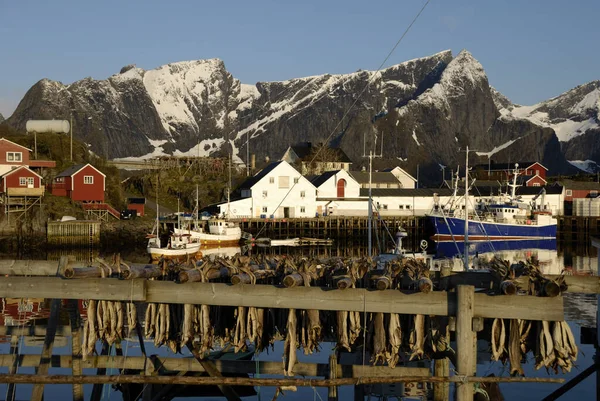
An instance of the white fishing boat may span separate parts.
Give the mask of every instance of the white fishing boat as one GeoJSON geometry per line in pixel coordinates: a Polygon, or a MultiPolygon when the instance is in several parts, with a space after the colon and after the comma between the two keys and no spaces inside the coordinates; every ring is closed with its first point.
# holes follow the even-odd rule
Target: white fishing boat
{"type": "MultiPolygon", "coordinates": [[[[165,247],[161,246],[159,215],[159,207],[157,202],[156,220],[152,233],[147,235],[148,241],[147,252],[151,257],[151,261],[157,261],[161,259],[180,260],[190,257],[201,256],[200,248],[201,246],[200,242],[196,240],[189,234],[175,232],[170,235],[168,243],[165,247]]],[[[180,225],[180,219],[178,219],[178,228],[180,225]]]]}

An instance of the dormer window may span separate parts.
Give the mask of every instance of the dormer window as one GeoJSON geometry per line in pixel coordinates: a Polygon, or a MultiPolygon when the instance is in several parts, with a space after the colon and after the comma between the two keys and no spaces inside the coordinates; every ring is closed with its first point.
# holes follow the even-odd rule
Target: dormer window
{"type": "Polygon", "coordinates": [[[22,152],[7,152],[6,155],[6,161],[9,162],[21,162],[22,160],[22,152]]]}

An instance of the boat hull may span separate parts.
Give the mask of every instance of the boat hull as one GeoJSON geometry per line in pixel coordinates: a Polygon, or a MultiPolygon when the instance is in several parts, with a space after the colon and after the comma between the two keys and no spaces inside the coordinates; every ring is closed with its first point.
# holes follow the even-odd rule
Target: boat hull
{"type": "Polygon", "coordinates": [[[178,248],[174,249],[149,247],[147,249],[148,254],[151,256],[152,261],[157,261],[161,259],[174,260],[184,260],[190,257],[201,257],[202,253],[200,249],[200,244],[194,244],[185,248],[178,248]]]}
{"type": "Polygon", "coordinates": [[[241,232],[233,234],[215,234],[200,232],[192,230],[188,230],[175,228],[174,232],[176,235],[181,234],[186,234],[190,235],[192,240],[201,244],[205,246],[232,246],[239,245],[241,238],[241,232]]]}
{"type": "MultiPolygon", "coordinates": [[[[490,222],[469,221],[468,228],[468,236],[469,241],[520,240],[526,239],[531,240],[556,239],[557,226],[556,222],[548,224],[518,224],[490,222]]],[[[428,216],[429,221],[435,229],[435,233],[431,238],[436,241],[463,241],[465,236],[465,220],[462,218],[435,216],[428,216]]]]}

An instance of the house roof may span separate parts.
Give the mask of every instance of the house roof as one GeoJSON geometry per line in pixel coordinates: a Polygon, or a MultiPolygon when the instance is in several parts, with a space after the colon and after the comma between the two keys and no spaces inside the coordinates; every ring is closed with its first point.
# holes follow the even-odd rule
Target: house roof
{"type": "MultiPolygon", "coordinates": [[[[433,197],[434,193],[440,196],[452,196],[453,191],[447,188],[420,188],[416,189],[404,188],[373,188],[371,191],[373,197],[387,197],[385,196],[394,197],[433,197]]],[[[360,188],[360,196],[365,197],[369,195],[369,188],[360,188]]]]}
{"type": "Polygon", "coordinates": [[[105,177],[105,175],[96,168],[90,164],[88,162],[87,164],[83,164],[75,165],[63,171],[56,176],[57,177],[71,177],[87,166],[91,167],[105,177]]]}
{"type": "Polygon", "coordinates": [[[128,198],[127,200],[129,204],[145,204],[146,202],[146,198],[142,197],[136,197],[132,198],[128,198]]]}
{"type": "Polygon", "coordinates": [[[256,174],[245,181],[240,185],[239,189],[250,189],[259,181],[272,171],[284,161],[277,161],[269,164],[256,174]]]}
{"type": "Polygon", "coordinates": [[[335,170],[333,171],[328,171],[321,174],[322,175],[311,176],[311,178],[305,177],[316,187],[318,187],[324,183],[330,178],[338,173],[341,170],[335,170]]]}
{"type": "MultiPolygon", "coordinates": [[[[475,165],[474,169],[478,170],[479,169],[483,170],[498,171],[512,171],[515,167],[515,162],[510,163],[499,163],[483,164],[479,164],[475,165]]],[[[523,161],[525,162],[517,162],[520,169],[525,169],[530,167],[535,164],[539,165],[546,170],[549,170],[539,162],[523,161]]]]}
{"type": "MultiPolygon", "coordinates": [[[[478,196],[483,196],[498,195],[500,192],[505,193],[507,192],[506,186],[502,186],[498,181],[486,181],[486,185],[477,185],[469,192],[478,196]]],[[[547,185],[538,187],[518,186],[516,189],[516,195],[536,195],[541,192],[542,188],[546,190],[546,194],[553,195],[561,194],[563,191],[563,187],[559,185],[547,185]]],[[[475,184],[481,184],[478,180],[475,184]]]]}
{"type": "Polygon", "coordinates": [[[411,175],[405,170],[398,166],[391,168],[387,168],[381,171],[386,172],[391,172],[396,169],[398,169],[402,171],[407,177],[411,179],[415,182],[417,182],[416,178],[415,178],[411,175]]]}
{"type": "Polygon", "coordinates": [[[600,183],[597,182],[587,181],[561,180],[560,182],[566,189],[577,190],[600,190],[600,183]]]}
{"type": "MultiPolygon", "coordinates": [[[[300,159],[304,161],[310,156],[313,149],[314,148],[311,142],[302,142],[291,146],[290,147],[298,157],[300,159]]],[[[335,152],[337,160],[335,161],[350,163],[353,161],[349,158],[341,148],[330,148],[330,150],[335,152]]]]}
{"type": "Polygon", "coordinates": [[[1,139],[0,137],[0,141],[4,141],[11,144],[24,149],[28,151],[30,151],[32,150],[24,146],[11,141],[2,137],[1,139]]]}
{"type": "Polygon", "coordinates": [[[2,177],[6,177],[20,170],[25,169],[34,174],[41,179],[43,178],[43,177],[27,167],[28,166],[19,166],[18,168],[12,169],[9,171],[3,174],[2,177]]]}
{"type": "MultiPolygon", "coordinates": [[[[390,172],[372,172],[372,183],[393,183],[400,184],[399,180],[390,172]]],[[[350,171],[349,173],[358,183],[363,184],[369,184],[369,173],[360,171],[350,171]]]]}

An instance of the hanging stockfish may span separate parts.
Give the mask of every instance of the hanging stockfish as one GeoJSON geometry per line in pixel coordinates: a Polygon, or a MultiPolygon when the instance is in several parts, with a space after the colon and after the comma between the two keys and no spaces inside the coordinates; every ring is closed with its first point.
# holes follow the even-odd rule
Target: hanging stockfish
{"type": "Polygon", "coordinates": [[[89,300],[87,310],[87,319],[84,325],[84,329],[82,345],[82,357],[85,361],[88,355],[92,354],[95,349],[95,345],[98,338],[97,329],[97,313],[96,309],[97,305],[97,300],[89,300]]]}
{"type": "Polygon", "coordinates": [[[130,302],[126,304],[128,323],[128,333],[127,335],[128,337],[132,335],[134,329],[136,329],[137,325],[137,309],[136,304],[132,303],[134,302],[130,302]]]}
{"type": "Polygon", "coordinates": [[[389,320],[388,327],[388,335],[390,346],[390,348],[387,361],[389,366],[393,368],[396,366],[400,358],[399,353],[400,348],[402,344],[402,331],[400,323],[399,314],[392,313],[389,320]]]}
{"type": "Polygon", "coordinates": [[[289,309],[288,316],[287,327],[287,331],[286,338],[284,344],[283,360],[284,376],[293,376],[294,374],[293,370],[297,360],[296,351],[298,347],[297,334],[297,324],[296,309],[289,309]]]}
{"type": "Polygon", "coordinates": [[[538,322],[538,341],[539,351],[537,357],[537,362],[534,368],[538,369],[543,366],[547,368],[551,367],[555,361],[556,357],[554,351],[554,344],[550,330],[550,325],[548,321],[543,321],[542,323],[538,322]]]}
{"type": "Polygon", "coordinates": [[[519,327],[519,321],[516,319],[511,319],[510,322],[509,348],[510,374],[514,376],[517,375],[523,376],[524,372],[521,365],[521,339],[519,327]]]}
{"type": "Polygon", "coordinates": [[[234,349],[236,353],[241,350],[245,350],[246,346],[247,335],[246,328],[246,308],[241,306],[237,307],[237,319],[233,341],[234,349]]]}
{"type": "Polygon", "coordinates": [[[521,351],[522,354],[526,354],[529,350],[528,340],[531,329],[533,325],[532,321],[524,320],[519,320],[520,345],[521,351]]]}
{"type": "Polygon", "coordinates": [[[145,338],[149,338],[155,335],[156,328],[155,326],[157,306],[155,303],[148,303],[145,313],[144,326],[144,334],[145,338]]]}
{"type": "Polygon", "coordinates": [[[336,326],[337,330],[337,345],[338,349],[346,349],[349,353],[351,350],[349,342],[347,322],[348,320],[348,311],[336,311],[337,322],[336,326]]]}
{"type": "Polygon", "coordinates": [[[421,359],[424,355],[424,348],[426,336],[425,329],[425,315],[415,315],[414,318],[412,330],[410,336],[409,342],[411,350],[411,355],[409,360],[417,359],[421,359]]]}
{"type": "Polygon", "coordinates": [[[491,339],[492,351],[492,355],[491,359],[494,361],[499,361],[503,356],[505,352],[505,346],[506,336],[505,327],[503,319],[495,318],[492,325],[491,339]]]}
{"type": "Polygon", "coordinates": [[[189,344],[193,340],[194,336],[193,322],[193,318],[195,306],[191,304],[184,304],[183,320],[182,333],[181,346],[183,347],[189,344]]]}
{"type": "Polygon", "coordinates": [[[373,334],[372,338],[373,340],[373,354],[370,361],[373,365],[380,363],[383,365],[385,361],[389,359],[389,354],[387,350],[386,333],[384,322],[384,314],[380,312],[376,312],[374,316],[372,324],[373,324],[373,334]]]}

